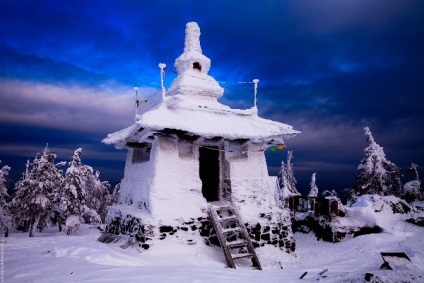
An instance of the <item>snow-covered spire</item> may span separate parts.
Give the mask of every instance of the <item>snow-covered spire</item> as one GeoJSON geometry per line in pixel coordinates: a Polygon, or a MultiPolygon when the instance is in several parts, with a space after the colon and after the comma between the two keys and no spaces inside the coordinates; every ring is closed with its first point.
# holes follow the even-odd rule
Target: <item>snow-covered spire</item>
{"type": "Polygon", "coordinates": [[[168,96],[181,95],[186,95],[216,99],[222,96],[224,91],[219,85],[217,81],[212,77],[208,75],[211,64],[211,60],[202,53],[200,42],[200,29],[197,23],[193,22],[189,22],[186,26],[185,35],[185,41],[184,52],[175,61],[174,65],[177,69],[178,75],[170,87],[167,93],[168,96]]]}
{"type": "Polygon", "coordinates": [[[193,22],[189,22],[186,26],[186,32],[185,41],[184,52],[186,53],[193,52],[197,52],[202,53],[202,50],[200,44],[200,29],[197,23],[193,22]]]}
{"type": "Polygon", "coordinates": [[[184,52],[176,60],[174,64],[177,69],[179,75],[189,70],[196,70],[201,72],[207,74],[210,68],[211,62],[209,58],[202,54],[202,51],[200,43],[200,29],[197,23],[191,22],[187,23],[185,33],[185,41],[184,52]]]}

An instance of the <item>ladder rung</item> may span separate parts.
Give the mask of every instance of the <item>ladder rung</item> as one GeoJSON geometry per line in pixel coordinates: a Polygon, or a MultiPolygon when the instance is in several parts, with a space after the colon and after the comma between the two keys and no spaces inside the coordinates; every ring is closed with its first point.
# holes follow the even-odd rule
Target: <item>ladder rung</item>
{"type": "Polygon", "coordinates": [[[253,254],[248,253],[245,253],[241,254],[231,254],[231,255],[233,259],[234,260],[243,258],[252,257],[253,257],[253,254]]]}
{"type": "Polygon", "coordinates": [[[240,227],[234,227],[236,228],[231,228],[223,229],[223,234],[229,234],[235,232],[241,232],[242,230],[242,228],[240,227]]]}
{"type": "Polygon", "coordinates": [[[246,246],[247,244],[248,243],[244,240],[235,240],[237,241],[227,242],[226,241],[226,245],[228,248],[232,248],[246,246]]]}
{"type": "Polygon", "coordinates": [[[244,258],[251,258],[253,266],[260,270],[262,269],[261,265],[255,251],[251,241],[243,224],[242,220],[238,214],[237,210],[232,206],[225,205],[218,207],[213,205],[209,207],[209,216],[214,227],[221,247],[229,268],[236,268],[234,260],[244,258]],[[226,238],[235,238],[237,240],[228,242],[226,238]],[[233,225],[234,228],[225,228],[233,225]],[[239,248],[244,250],[235,250],[239,248]],[[223,214],[222,218],[219,214],[223,214]],[[230,253],[235,251],[235,254],[230,253]],[[238,235],[237,232],[241,232],[238,235]]]}
{"type": "Polygon", "coordinates": [[[216,211],[221,211],[225,210],[233,212],[234,208],[230,206],[223,206],[216,208],[216,211]]]}
{"type": "Polygon", "coordinates": [[[223,217],[219,219],[219,221],[223,221],[228,220],[237,219],[239,218],[235,215],[233,215],[231,216],[223,217]]]}

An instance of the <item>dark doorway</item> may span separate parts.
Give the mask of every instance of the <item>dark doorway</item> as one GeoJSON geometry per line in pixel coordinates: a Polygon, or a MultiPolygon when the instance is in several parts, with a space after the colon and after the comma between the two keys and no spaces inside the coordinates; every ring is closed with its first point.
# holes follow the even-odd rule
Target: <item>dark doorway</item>
{"type": "Polygon", "coordinates": [[[199,150],[199,174],[202,181],[202,193],[208,202],[217,201],[219,200],[219,183],[220,185],[219,176],[219,152],[218,148],[214,147],[213,149],[200,147],[199,150]]]}

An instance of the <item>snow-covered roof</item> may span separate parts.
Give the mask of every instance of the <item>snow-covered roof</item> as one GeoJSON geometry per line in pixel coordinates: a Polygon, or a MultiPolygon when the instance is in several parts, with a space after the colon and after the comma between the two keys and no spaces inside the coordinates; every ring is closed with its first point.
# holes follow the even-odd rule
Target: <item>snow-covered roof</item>
{"type": "Polygon", "coordinates": [[[256,107],[244,110],[233,109],[216,101],[225,92],[215,79],[207,74],[210,67],[210,59],[203,55],[200,45],[200,30],[197,23],[187,23],[186,30],[186,35],[184,52],[176,60],[174,64],[178,71],[178,75],[166,93],[163,100],[154,108],[137,117],[135,125],[109,135],[103,142],[107,144],[114,144],[119,148],[124,147],[128,141],[141,141],[153,132],[157,132],[167,129],[183,131],[187,134],[209,138],[220,137],[232,140],[239,139],[249,139],[254,141],[273,140],[282,143],[284,138],[291,137],[301,132],[295,130],[289,125],[258,117],[256,107]]]}
{"type": "Polygon", "coordinates": [[[118,148],[124,146],[137,132],[139,137],[149,133],[166,129],[173,129],[187,132],[189,134],[196,135],[208,138],[220,137],[232,140],[239,139],[250,139],[256,141],[271,139],[281,140],[296,135],[298,131],[293,130],[292,126],[259,117],[256,113],[256,109],[250,109],[244,110],[232,109],[222,104],[205,99],[186,99],[181,96],[174,96],[168,97],[154,109],[147,112],[139,116],[136,124],[120,131],[108,135],[108,137],[103,141],[107,144],[117,144],[118,148]]]}

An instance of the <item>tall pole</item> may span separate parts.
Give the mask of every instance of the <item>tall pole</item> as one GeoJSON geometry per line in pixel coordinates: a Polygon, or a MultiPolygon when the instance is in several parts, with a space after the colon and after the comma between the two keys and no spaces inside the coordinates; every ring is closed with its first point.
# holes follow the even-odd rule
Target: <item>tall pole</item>
{"type": "Polygon", "coordinates": [[[260,79],[255,79],[253,80],[254,86],[254,108],[257,112],[257,88],[259,80],[260,79]]]}
{"type": "Polygon", "coordinates": [[[162,63],[161,63],[158,65],[161,70],[160,74],[161,80],[162,99],[163,102],[165,99],[165,93],[166,91],[164,86],[164,82],[165,74],[164,69],[166,68],[166,64],[162,63]]]}
{"type": "Polygon", "coordinates": [[[138,99],[138,92],[139,88],[138,87],[134,87],[134,90],[136,94],[136,98],[135,105],[136,105],[135,112],[135,122],[137,122],[137,118],[138,112],[139,103],[140,103],[138,99]]]}

